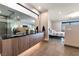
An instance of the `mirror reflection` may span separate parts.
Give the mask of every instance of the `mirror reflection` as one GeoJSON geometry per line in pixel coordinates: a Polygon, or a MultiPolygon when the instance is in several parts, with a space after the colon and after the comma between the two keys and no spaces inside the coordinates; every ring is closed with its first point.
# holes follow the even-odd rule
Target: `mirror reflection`
{"type": "Polygon", "coordinates": [[[29,16],[18,11],[12,9],[6,6],[0,4],[0,38],[4,39],[10,37],[18,35],[23,35],[35,33],[35,18],[33,18],[29,16]]]}

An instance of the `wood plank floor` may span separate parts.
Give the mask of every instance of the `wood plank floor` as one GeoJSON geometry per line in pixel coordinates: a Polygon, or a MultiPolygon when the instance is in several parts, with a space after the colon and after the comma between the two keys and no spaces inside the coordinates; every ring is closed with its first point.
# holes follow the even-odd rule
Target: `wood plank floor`
{"type": "Polygon", "coordinates": [[[63,39],[60,39],[50,38],[49,42],[41,42],[39,43],[35,46],[28,50],[19,55],[20,56],[79,56],[79,49],[78,48],[74,48],[66,46],[64,46],[64,42],[63,39]]]}

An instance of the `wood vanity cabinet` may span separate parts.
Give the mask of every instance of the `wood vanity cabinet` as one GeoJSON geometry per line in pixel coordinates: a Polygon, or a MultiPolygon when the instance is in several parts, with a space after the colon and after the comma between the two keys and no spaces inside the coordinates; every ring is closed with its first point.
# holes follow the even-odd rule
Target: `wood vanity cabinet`
{"type": "Polygon", "coordinates": [[[18,47],[19,51],[18,49],[19,53],[17,54],[19,54],[24,51],[28,49],[29,47],[29,41],[28,37],[24,36],[23,37],[19,37],[18,42],[18,47]]]}
{"type": "Polygon", "coordinates": [[[33,34],[25,36],[19,37],[8,39],[2,40],[2,51],[1,55],[4,56],[15,56],[21,53],[30,48],[44,39],[44,33],[36,33],[38,34],[33,34]]]}
{"type": "Polygon", "coordinates": [[[29,36],[29,48],[33,46],[34,46],[34,42],[35,40],[34,36],[30,36],[29,34],[28,38],[29,36]]]}
{"type": "Polygon", "coordinates": [[[12,42],[11,44],[12,40],[10,39],[5,39],[7,40],[2,40],[2,51],[1,55],[4,56],[11,56],[13,52],[12,51],[12,42]]]}
{"type": "Polygon", "coordinates": [[[2,51],[2,43],[0,39],[0,54],[2,51]]]}
{"type": "Polygon", "coordinates": [[[14,38],[10,39],[2,40],[2,54],[0,55],[5,56],[14,56],[18,54],[19,53],[18,50],[19,50],[18,47],[18,38],[14,38]]]}
{"type": "Polygon", "coordinates": [[[29,36],[29,47],[31,47],[38,43],[44,39],[44,34],[42,33],[38,33],[40,34],[34,34],[36,35],[29,36]]]}
{"type": "Polygon", "coordinates": [[[19,38],[13,38],[11,39],[12,49],[12,54],[10,55],[15,56],[19,53],[18,43],[20,42],[18,42],[19,38]]]}

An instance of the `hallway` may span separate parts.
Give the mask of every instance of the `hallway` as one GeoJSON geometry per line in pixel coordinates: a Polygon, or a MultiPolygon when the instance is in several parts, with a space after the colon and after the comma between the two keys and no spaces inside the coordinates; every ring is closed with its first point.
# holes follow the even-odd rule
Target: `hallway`
{"type": "Polygon", "coordinates": [[[30,49],[32,50],[26,51],[23,53],[19,55],[23,56],[79,56],[79,49],[66,46],[65,47],[63,43],[65,42],[61,39],[50,38],[49,42],[48,43],[46,42],[41,42],[38,44],[36,44],[38,45],[33,47],[33,48],[30,49]]]}

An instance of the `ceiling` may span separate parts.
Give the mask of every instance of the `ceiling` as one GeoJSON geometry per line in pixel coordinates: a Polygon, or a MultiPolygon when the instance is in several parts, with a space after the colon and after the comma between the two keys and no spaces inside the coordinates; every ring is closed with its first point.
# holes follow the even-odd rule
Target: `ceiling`
{"type": "Polygon", "coordinates": [[[61,8],[65,8],[77,6],[79,5],[78,3],[30,3],[31,5],[35,7],[38,11],[43,12],[49,9],[55,8],[56,9],[61,8]],[[40,5],[41,9],[39,10],[38,8],[40,5]]]}
{"type": "MultiPolygon", "coordinates": [[[[71,17],[69,17],[71,13],[73,17],[73,14],[77,15],[77,17],[79,17],[78,15],[79,15],[79,3],[25,3],[28,4],[30,6],[36,9],[36,10],[38,10],[40,13],[43,13],[43,12],[48,11],[49,18],[50,20],[61,20],[61,19],[67,19],[67,18],[70,19],[71,17]],[[39,7],[41,8],[39,9],[39,7]],[[76,12],[76,13],[75,13],[76,12]],[[69,15],[69,16],[68,16],[69,15]],[[67,16],[68,16],[68,17],[67,16]]],[[[10,15],[11,12],[8,11],[8,9],[11,10],[17,13],[18,16],[20,16],[21,18],[28,18],[28,17],[26,17],[26,15],[23,14],[23,13],[17,12],[16,10],[13,10],[14,9],[8,8],[5,6],[3,7],[3,5],[0,5],[0,10],[2,10],[2,13],[6,15],[10,15]],[[21,16],[21,15],[24,15],[24,16],[21,16]],[[6,9],[7,11],[5,11],[6,9]]],[[[27,15],[28,16],[28,15],[27,15]]]]}
{"type": "Polygon", "coordinates": [[[63,18],[63,19],[68,17],[64,17],[70,14],[72,14],[76,12],[79,12],[79,3],[32,3],[30,4],[38,10],[38,11],[42,13],[43,12],[47,11],[48,9],[49,18],[52,20],[58,20],[62,18],[63,18]],[[38,8],[40,5],[41,9],[38,8]]]}

